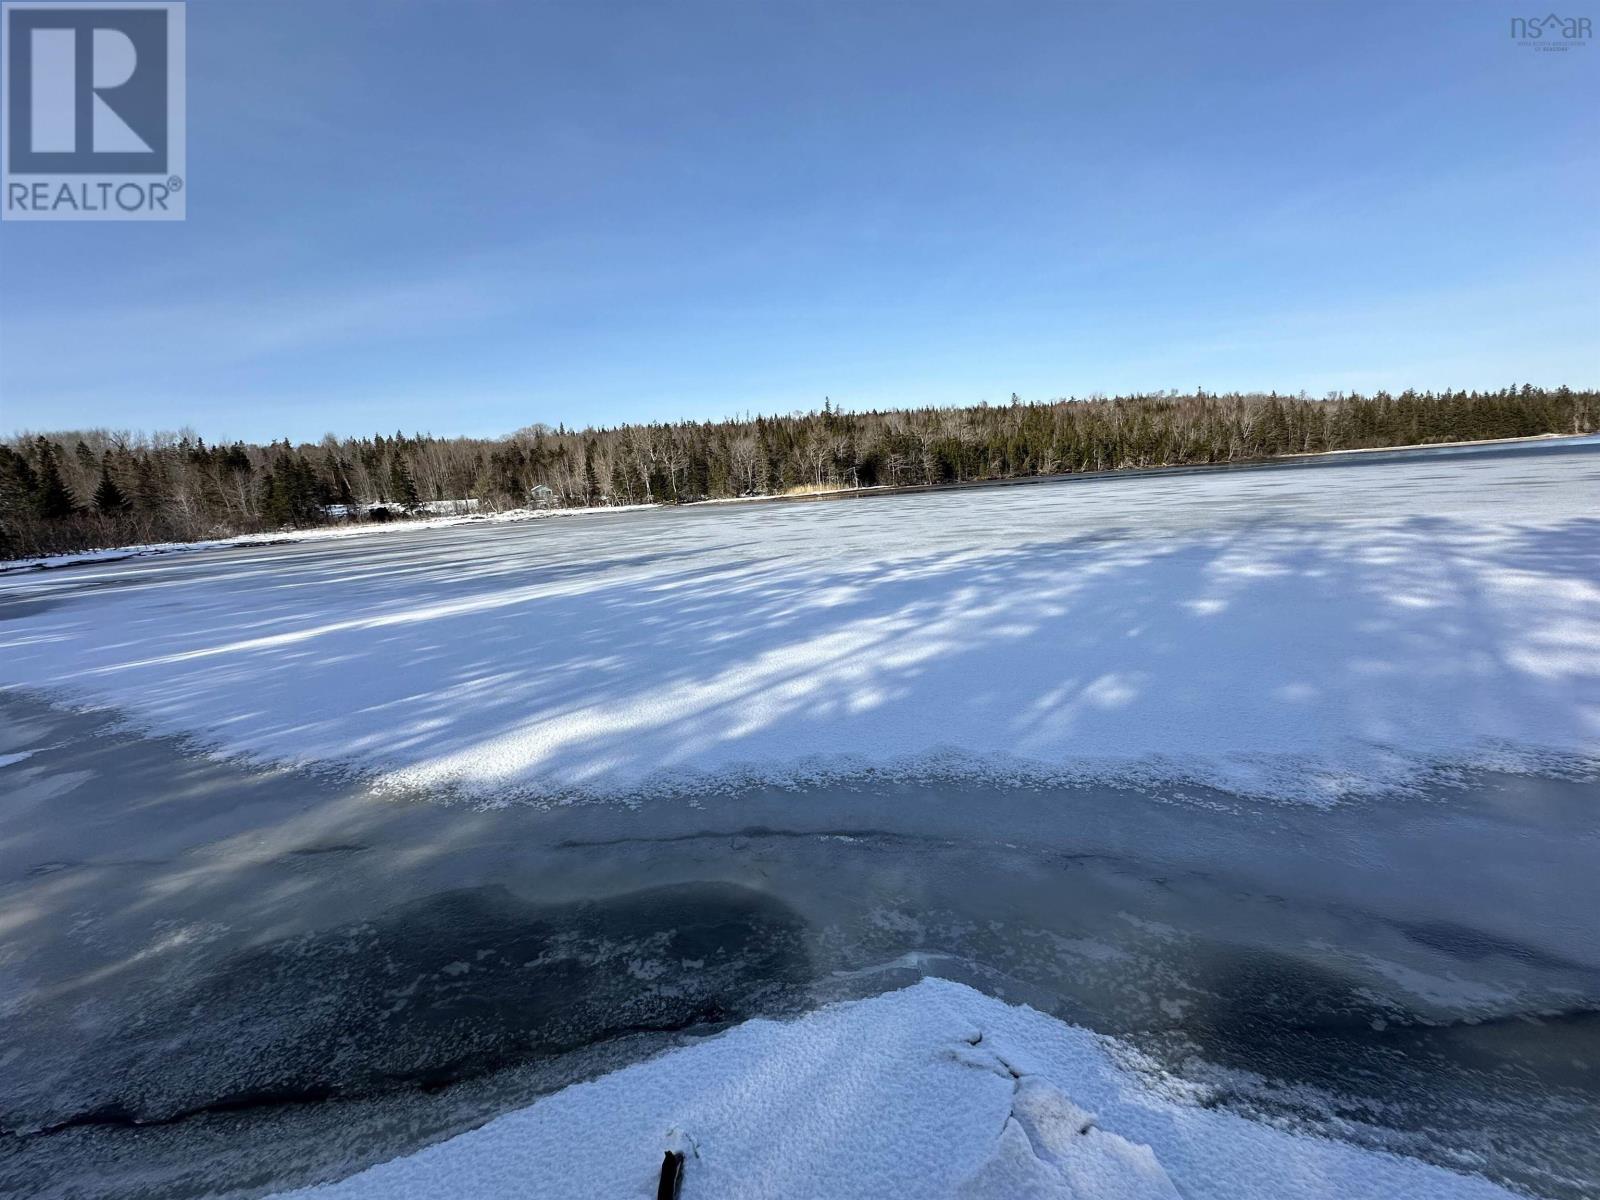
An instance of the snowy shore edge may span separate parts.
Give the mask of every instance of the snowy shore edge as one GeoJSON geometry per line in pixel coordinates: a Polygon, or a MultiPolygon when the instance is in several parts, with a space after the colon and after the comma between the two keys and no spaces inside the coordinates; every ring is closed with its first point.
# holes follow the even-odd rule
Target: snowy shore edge
{"type": "Polygon", "coordinates": [[[188,542],[144,544],[0,561],[0,574],[121,561],[136,558],[234,548],[336,540],[373,535],[431,531],[469,525],[509,524],[567,516],[593,516],[658,509],[662,504],[640,504],[590,508],[554,509],[518,509],[495,513],[471,513],[384,522],[369,521],[321,528],[291,529],[188,542]]]}
{"type": "Polygon", "coordinates": [[[285,1194],[303,1200],[406,1200],[411,1197],[468,1196],[476,1198],[651,1196],[665,1149],[685,1155],[684,1195],[699,1200],[954,1198],[969,1200],[1353,1200],[1504,1200],[1514,1194],[1486,1180],[1396,1155],[1277,1128],[1212,1107],[1198,1089],[1165,1080],[1125,1046],[1025,1007],[1013,1007],[957,983],[929,978],[905,990],[828,1007],[791,1022],[752,1020],[712,1038],[555,1093],[469,1132],[334,1183],[285,1194]]]}

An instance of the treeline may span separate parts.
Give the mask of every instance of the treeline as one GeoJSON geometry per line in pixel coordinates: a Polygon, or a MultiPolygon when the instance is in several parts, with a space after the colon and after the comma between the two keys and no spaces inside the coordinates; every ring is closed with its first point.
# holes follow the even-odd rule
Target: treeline
{"type": "Polygon", "coordinates": [[[578,506],[690,501],[841,487],[926,484],[1135,467],[1221,463],[1294,453],[1594,431],[1600,418],[1600,393],[1526,386],[1494,391],[1285,397],[1273,394],[1167,394],[1036,403],[846,413],[826,402],[820,411],[776,417],[574,430],[534,425],[502,439],[438,438],[424,435],[210,446],[193,434],[138,436],[101,430],[13,437],[0,445],[0,558],[148,542],[179,541],[321,524],[337,519],[381,519],[414,514],[428,501],[475,499],[487,510],[528,506],[533,488],[550,488],[549,503],[578,506]]]}

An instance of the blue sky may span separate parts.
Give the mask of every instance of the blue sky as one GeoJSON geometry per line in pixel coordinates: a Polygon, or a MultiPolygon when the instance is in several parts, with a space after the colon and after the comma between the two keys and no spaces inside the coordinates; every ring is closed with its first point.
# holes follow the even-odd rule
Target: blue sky
{"type": "Polygon", "coordinates": [[[190,0],[188,214],[186,223],[0,223],[0,429],[193,427],[209,439],[405,430],[494,435],[535,421],[587,425],[841,405],[855,408],[1174,388],[1310,390],[1600,382],[1600,45],[1536,54],[1509,39],[1512,3],[1109,4],[832,0],[828,3],[537,3],[489,0],[190,0]]]}

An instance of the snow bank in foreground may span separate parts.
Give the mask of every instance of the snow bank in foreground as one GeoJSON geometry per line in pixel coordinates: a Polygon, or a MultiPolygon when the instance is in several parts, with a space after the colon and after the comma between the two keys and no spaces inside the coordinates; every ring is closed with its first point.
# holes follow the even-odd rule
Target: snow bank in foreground
{"type": "Polygon", "coordinates": [[[1284,1131],[1164,1095],[1116,1063],[1112,1041],[1026,1008],[1013,1008],[956,983],[926,980],[903,991],[828,1008],[793,1023],[751,1021],[716,1038],[562,1091],[469,1133],[333,1184],[295,1194],[343,1200],[471,1197],[475,1200],[651,1196],[664,1149],[686,1152],[684,1200],[772,1200],[961,1197],[965,1200],[1204,1200],[1294,1200],[1298,1198],[1453,1200],[1511,1196],[1488,1182],[1412,1160],[1284,1131]]]}
{"type": "MultiPolygon", "coordinates": [[[[217,540],[140,544],[20,559],[0,560],[0,573],[119,561],[131,558],[249,546],[335,540],[372,534],[414,532],[474,524],[502,524],[562,516],[599,515],[659,508],[659,503],[592,508],[558,509],[518,509],[486,514],[469,511],[416,519],[398,519],[386,522],[365,522],[326,527],[237,535],[217,540]]],[[[478,504],[474,501],[425,502],[421,507],[424,511],[443,512],[442,505],[478,504]]],[[[330,515],[342,516],[346,513],[330,511],[330,515]]],[[[367,505],[368,510],[385,506],[367,505]]]]}

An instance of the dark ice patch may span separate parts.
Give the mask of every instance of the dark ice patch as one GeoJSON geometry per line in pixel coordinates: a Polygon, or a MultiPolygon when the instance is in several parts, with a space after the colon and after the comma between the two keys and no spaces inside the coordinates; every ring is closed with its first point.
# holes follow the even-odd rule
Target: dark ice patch
{"type": "MultiPolygon", "coordinates": [[[[729,883],[665,887],[563,906],[532,905],[499,886],[452,891],[399,907],[373,919],[282,941],[234,956],[189,985],[146,996],[133,1015],[95,1040],[55,1091],[55,1111],[24,1116],[23,1127],[168,1121],[192,1113],[441,1086],[494,1069],[629,1033],[713,1025],[791,1008],[812,971],[802,940],[803,922],[780,901],[729,883]]],[[[10,1113],[5,1124],[15,1129],[22,1114],[10,1113]]]]}

